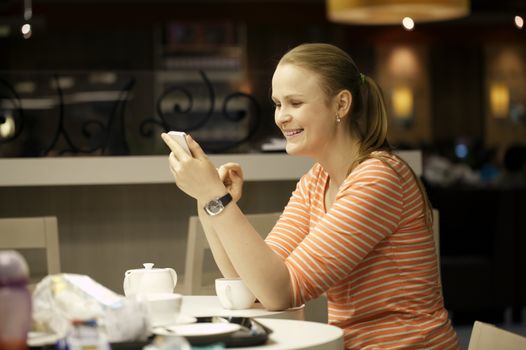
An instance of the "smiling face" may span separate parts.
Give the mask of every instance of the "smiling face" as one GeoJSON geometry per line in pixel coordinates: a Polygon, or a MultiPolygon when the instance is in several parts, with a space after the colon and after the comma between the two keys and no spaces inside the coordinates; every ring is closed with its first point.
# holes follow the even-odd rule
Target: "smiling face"
{"type": "Polygon", "coordinates": [[[276,106],[275,111],[275,123],[281,130],[287,141],[286,150],[289,154],[308,156],[319,160],[329,151],[336,136],[336,113],[337,109],[334,103],[328,99],[321,87],[321,82],[318,75],[308,70],[296,65],[286,63],[277,65],[272,81],[272,99],[276,106]]]}

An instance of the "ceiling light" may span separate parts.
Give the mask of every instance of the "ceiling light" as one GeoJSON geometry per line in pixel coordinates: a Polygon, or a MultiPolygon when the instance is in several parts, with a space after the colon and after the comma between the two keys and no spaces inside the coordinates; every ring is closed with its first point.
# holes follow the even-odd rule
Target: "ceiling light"
{"type": "Polygon", "coordinates": [[[402,21],[402,24],[405,29],[409,31],[413,30],[414,28],[414,20],[410,17],[404,17],[402,21]]]}
{"type": "Polygon", "coordinates": [[[524,21],[522,17],[520,16],[515,16],[514,21],[517,28],[522,29],[524,24],[524,21]]]}
{"type": "Polygon", "coordinates": [[[465,16],[469,14],[469,0],[360,0],[327,0],[327,12],[329,20],[340,23],[361,24],[370,25],[393,24],[399,24],[404,17],[411,17],[416,23],[446,20],[458,18],[465,16]]]}
{"type": "Polygon", "coordinates": [[[24,23],[21,28],[21,32],[24,38],[24,39],[28,39],[31,37],[32,33],[31,25],[28,23],[24,23]]]}

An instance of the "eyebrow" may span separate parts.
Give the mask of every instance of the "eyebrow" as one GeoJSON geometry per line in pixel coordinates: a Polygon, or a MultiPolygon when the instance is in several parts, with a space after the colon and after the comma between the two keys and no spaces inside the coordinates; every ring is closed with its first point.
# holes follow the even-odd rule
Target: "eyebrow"
{"type": "MultiPolygon", "coordinates": [[[[284,100],[289,100],[293,98],[303,97],[305,95],[301,94],[292,94],[290,95],[286,95],[284,98],[284,100]]],[[[275,99],[275,95],[274,97],[272,94],[271,99],[275,99]]]]}

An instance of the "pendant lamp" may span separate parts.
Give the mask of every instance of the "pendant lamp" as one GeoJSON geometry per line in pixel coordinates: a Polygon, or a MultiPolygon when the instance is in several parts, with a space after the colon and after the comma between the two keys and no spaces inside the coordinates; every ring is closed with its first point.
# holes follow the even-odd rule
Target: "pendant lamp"
{"type": "Polygon", "coordinates": [[[460,18],[469,14],[469,0],[326,0],[328,17],[330,21],[341,23],[368,25],[401,24],[403,17],[410,17],[416,22],[424,22],[439,21],[460,18]]]}

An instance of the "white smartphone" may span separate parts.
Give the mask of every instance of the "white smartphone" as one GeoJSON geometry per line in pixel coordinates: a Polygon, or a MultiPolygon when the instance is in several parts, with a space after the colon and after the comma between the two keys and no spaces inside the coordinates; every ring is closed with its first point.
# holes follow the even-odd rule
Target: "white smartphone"
{"type": "Polygon", "coordinates": [[[186,133],[185,132],[175,131],[171,131],[167,133],[169,134],[168,135],[176,142],[190,155],[191,155],[191,153],[187,144],[185,136],[186,136],[186,133]]]}

